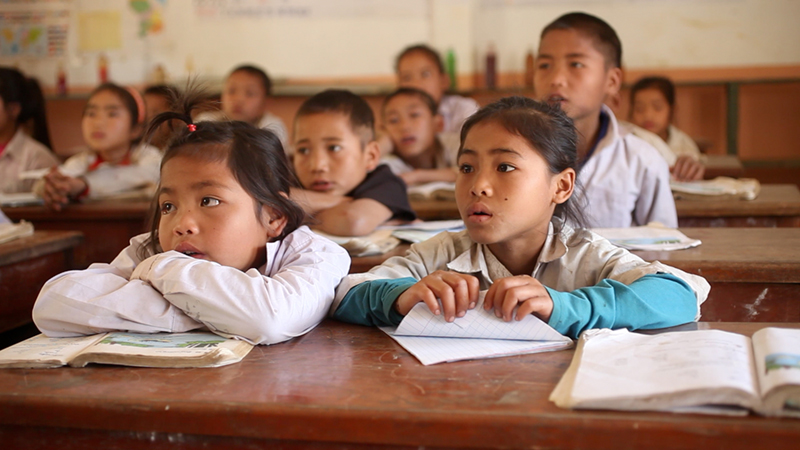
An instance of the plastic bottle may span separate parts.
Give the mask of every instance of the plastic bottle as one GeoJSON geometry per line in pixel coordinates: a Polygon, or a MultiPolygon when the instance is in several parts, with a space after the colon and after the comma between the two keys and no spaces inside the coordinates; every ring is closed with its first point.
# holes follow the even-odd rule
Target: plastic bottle
{"type": "Polygon", "coordinates": [[[450,48],[447,53],[446,58],[446,70],[449,77],[450,83],[449,88],[451,91],[455,91],[457,87],[456,72],[456,58],[454,50],[450,48]]]}
{"type": "Polygon", "coordinates": [[[489,89],[495,89],[497,86],[497,78],[496,67],[497,59],[494,44],[490,43],[487,51],[486,58],[485,77],[486,87],[489,89]]]}
{"type": "Polygon", "coordinates": [[[534,79],[535,61],[533,52],[530,48],[527,54],[526,53],[525,63],[524,84],[527,89],[533,89],[534,85],[534,79]]]}
{"type": "Polygon", "coordinates": [[[66,74],[63,63],[59,63],[58,67],[56,88],[58,96],[67,96],[67,85],[66,74]]]}
{"type": "Polygon", "coordinates": [[[108,62],[105,55],[100,55],[98,59],[98,74],[99,80],[101,84],[108,82],[108,62]]]}

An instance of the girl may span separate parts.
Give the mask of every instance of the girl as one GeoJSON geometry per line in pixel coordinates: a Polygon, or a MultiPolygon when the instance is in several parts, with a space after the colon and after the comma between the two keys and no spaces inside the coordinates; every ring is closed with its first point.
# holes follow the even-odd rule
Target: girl
{"type": "Polygon", "coordinates": [[[134,237],[128,247],[110,264],[93,264],[89,269],[61,274],[46,282],[33,309],[34,322],[47,336],[70,336],[118,330],[141,332],[181,332],[205,327],[223,336],[234,336],[256,344],[278,343],[307,332],[322,320],[332,301],[335,288],[350,267],[347,252],[336,244],[314,234],[303,224],[304,211],[288,197],[289,189],[297,185],[276,135],[241,122],[192,122],[190,113],[198,96],[185,100],[184,113],[168,112],[156,116],[148,131],[153,134],[166,121],[178,119],[185,123],[172,139],[161,164],[161,180],[153,208],[153,223],[150,233],[134,237]]]}
{"type": "Polygon", "coordinates": [[[561,333],[576,338],[583,330],[600,327],[637,329],[666,327],[694,320],[699,316],[699,305],[706,297],[710,287],[704,279],[658,263],[647,263],[588,230],[569,226],[583,222],[578,209],[570,200],[576,185],[577,135],[571,120],[558,108],[521,97],[509,97],[485,107],[467,120],[461,133],[462,141],[458,156],[459,173],[456,182],[456,201],[467,230],[458,233],[445,232],[412,247],[404,257],[394,257],[365,274],[347,276],[338,289],[332,316],[345,321],[368,325],[396,325],[418,302],[423,302],[436,314],[443,314],[447,322],[463,316],[477,304],[479,290],[487,290],[483,306],[508,322],[533,313],[561,333]]]}
{"type": "Polygon", "coordinates": [[[59,163],[57,157],[48,149],[50,142],[46,121],[43,97],[37,81],[28,79],[16,69],[0,67],[0,193],[8,193],[31,192],[35,179],[19,179],[22,172],[49,168],[59,163]],[[25,132],[24,126],[28,121],[32,122],[32,137],[25,132]]]}
{"type": "Polygon", "coordinates": [[[657,135],[666,143],[677,158],[671,169],[673,176],[680,181],[689,181],[702,179],[704,172],[704,165],[700,162],[701,154],[695,142],[685,133],[678,129],[671,123],[674,115],[675,101],[675,89],[673,84],[669,79],[662,77],[649,77],[641,79],[632,87],[630,97],[631,120],[633,124],[657,135]]]}
{"type": "Polygon", "coordinates": [[[161,155],[157,148],[147,145],[138,145],[145,117],[144,103],[137,91],[106,82],[97,88],[90,95],[82,118],[82,133],[88,149],[69,158],[61,167],[54,168],[35,186],[35,192],[42,197],[47,205],[59,210],[70,201],[86,198],[94,199],[118,195],[142,188],[154,187],[158,180],[158,171],[161,155]]]}

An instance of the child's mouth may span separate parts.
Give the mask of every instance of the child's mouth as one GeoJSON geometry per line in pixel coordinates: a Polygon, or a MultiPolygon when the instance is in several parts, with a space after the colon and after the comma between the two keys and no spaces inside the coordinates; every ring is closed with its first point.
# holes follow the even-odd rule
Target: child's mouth
{"type": "Polygon", "coordinates": [[[562,104],[568,100],[564,97],[558,94],[554,94],[547,97],[546,102],[551,105],[562,104]]]}
{"type": "Polygon", "coordinates": [[[310,189],[316,191],[327,191],[333,188],[333,183],[328,181],[316,181],[311,184],[310,189]]]}

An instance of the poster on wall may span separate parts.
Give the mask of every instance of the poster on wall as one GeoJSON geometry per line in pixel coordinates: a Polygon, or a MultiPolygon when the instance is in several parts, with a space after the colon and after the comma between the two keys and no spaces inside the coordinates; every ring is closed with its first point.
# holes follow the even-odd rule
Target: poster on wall
{"type": "Polygon", "coordinates": [[[193,0],[194,12],[198,17],[211,19],[228,18],[259,19],[275,17],[309,18],[320,17],[393,17],[401,18],[424,17],[428,14],[428,0],[338,0],[334,1],[328,0],[193,0]]]}
{"type": "Polygon", "coordinates": [[[44,1],[16,0],[0,0],[0,57],[7,58],[27,58],[60,57],[66,54],[72,0],[48,0],[44,1]]]}

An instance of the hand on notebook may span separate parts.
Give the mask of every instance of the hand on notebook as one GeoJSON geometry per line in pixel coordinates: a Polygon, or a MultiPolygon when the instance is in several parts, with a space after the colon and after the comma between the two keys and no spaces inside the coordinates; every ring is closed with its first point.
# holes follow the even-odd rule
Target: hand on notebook
{"type": "Polygon", "coordinates": [[[515,316],[516,320],[520,320],[529,314],[534,314],[545,322],[548,322],[553,310],[553,302],[548,292],[539,281],[530,276],[521,275],[499,279],[494,282],[487,292],[484,301],[484,309],[488,311],[494,308],[496,316],[508,322],[515,316]],[[515,315],[514,308],[518,308],[515,315]]]}
{"type": "Polygon", "coordinates": [[[62,175],[55,166],[44,178],[44,184],[42,196],[46,204],[52,208],[58,210],[69,202],[69,198],[77,195],[86,189],[87,185],[84,179],[62,175]]]}
{"type": "Polygon", "coordinates": [[[670,170],[674,179],[678,181],[694,181],[702,179],[705,171],[704,164],[687,155],[679,156],[674,165],[670,170]]]}
{"type": "Polygon", "coordinates": [[[478,300],[479,286],[479,280],[471,275],[455,272],[438,270],[423,278],[398,297],[395,303],[395,307],[398,312],[405,316],[417,303],[424,302],[434,314],[439,315],[444,311],[444,317],[450,323],[457,317],[463,317],[469,309],[474,308],[478,300]]]}

